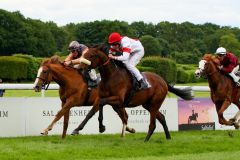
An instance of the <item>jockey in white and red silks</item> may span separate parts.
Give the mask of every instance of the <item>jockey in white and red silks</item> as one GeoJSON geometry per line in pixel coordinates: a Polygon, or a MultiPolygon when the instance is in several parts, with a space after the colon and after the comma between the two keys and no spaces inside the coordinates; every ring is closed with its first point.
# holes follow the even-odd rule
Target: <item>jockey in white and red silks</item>
{"type": "Polygon", "coordinates": [[[145,89],[149,87],[143,77],[139,71],[136,67],[136,66],[140,61],[144,55],[144,48],[139,40],[130,38],[126,36],[122,36],[118,33],[116,32],[112,32],[109,37],[108,42],[110,46],[109,53],[109,58],[116,60],[122,61],[123,63],[126,67],[135,77],[139,83],[139,88],[141,89],[145,89]],[[119,56],[117,56],[115,54],[116,52],[120,52],[123,54],[119,56]]]}

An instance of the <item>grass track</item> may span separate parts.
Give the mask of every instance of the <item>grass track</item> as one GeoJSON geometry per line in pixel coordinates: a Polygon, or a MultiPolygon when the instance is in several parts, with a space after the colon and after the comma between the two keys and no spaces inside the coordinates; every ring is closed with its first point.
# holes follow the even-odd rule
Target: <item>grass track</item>
{"type": "Polygon", "coordinates": [[[179,160],[183,159],[194,160],[198,160],[202,159],[207,160],[235,160],[239,159],[240,151],[239,152],[240,140],[240,131],[190,131],[184,132],[171,132],[172,138],[171,140],[166,140],[163,133],[154,133],[149,142],[145,144],[143,141],[147,133],[127,134],[125,138],[120,138],[120,134],[108,135],[104,134],[96,135],[90,135],[68,136],[64,141],[58,136],[51,136],[43,137],[45,136],[28,137],[6,138],[0,138],[0,160],[11,159],[27,160],[38,159],[50,159],[54,160],[67,159],[96,159],[119,160],[154,160],[158,159],[171,160],[179,160]]]}

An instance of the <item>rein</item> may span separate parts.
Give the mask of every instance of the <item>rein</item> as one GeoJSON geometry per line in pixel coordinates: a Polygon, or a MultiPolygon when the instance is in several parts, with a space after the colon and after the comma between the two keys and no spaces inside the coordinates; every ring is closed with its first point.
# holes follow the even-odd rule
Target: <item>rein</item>
{"type": "Polygon", "coordinates": [[[110,61],[110,58],[106,59],[108,60],[103,64],[103,66],[107,65],[110,61]]]}

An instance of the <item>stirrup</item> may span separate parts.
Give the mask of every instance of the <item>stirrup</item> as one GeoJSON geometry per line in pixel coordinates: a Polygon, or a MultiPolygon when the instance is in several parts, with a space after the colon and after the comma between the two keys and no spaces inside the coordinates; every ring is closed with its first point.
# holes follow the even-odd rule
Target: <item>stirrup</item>
{"type": "Polygon", "coordinates": [[[142,90],[147,89],[148,88],[148,84],[146,83],[144,79],[142,79],[141,81],[140,79],[140,84],[139,89],[142,90]]]}

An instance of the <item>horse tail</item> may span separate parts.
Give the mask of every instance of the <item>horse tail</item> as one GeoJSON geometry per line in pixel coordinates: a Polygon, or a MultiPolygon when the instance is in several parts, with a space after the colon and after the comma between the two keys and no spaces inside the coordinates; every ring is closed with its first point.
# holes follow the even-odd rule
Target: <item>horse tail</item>
{"type": "Polygon", "coordinates": [[[192,88],[191,87],[187,87],[182,89],[175,88],[172,86],[168,84],[167,83],[168,87],[168,91],[173,93],[182,98],[185,100],[192,100],[194,97],[192,93],[193,93],[192,90],[192,88]]]}

